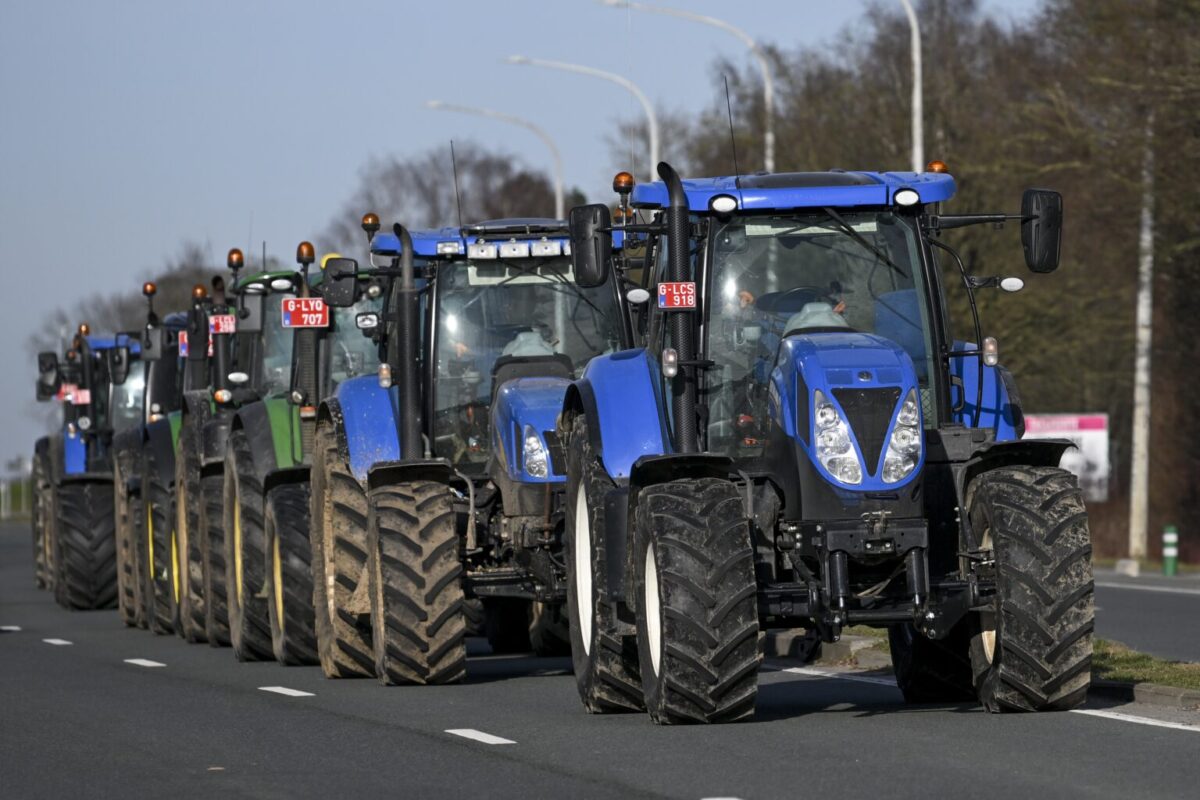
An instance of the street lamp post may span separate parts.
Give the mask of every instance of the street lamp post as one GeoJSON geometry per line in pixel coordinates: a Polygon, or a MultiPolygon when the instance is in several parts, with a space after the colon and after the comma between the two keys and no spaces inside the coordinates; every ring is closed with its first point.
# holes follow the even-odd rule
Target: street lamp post
{"type": "Polygon", "coordinates": [[[555,217],[562,220],[565,216],[563,161],[559,150],[552,138],[541,127],[526,119],[502,112],[489,109],[459,105],[436,100],[426,101],[426,107],[435,110],[448,111],[486,117],[522,127],[534,133],[546,146],[550,151],[554,165],[555,217]]]}
{"type": "Polygon", "coordinates": [[[912,172],[922,172],[924,168],[923,127],[923,99],[922,76],[921,39],[919,23],[915,10],[910,0],[900,0],[905,10],[910,27],[911,43],[911,54],[913,78],[911,109],[912,109],[912,172]]]}
{"type": "Polygon", "coordinates": [[[764,167],[767,172],[774,172],[775,166],[774,105],[774,82],[769,59],[753,37],[745,31],[725,21],[712,17],[684,10],[655,6],[624,0],[597,0],[603,5],[615,8],[626,8],[637,11],[664,15],[688,20],[718,28],[731,34],[740,40],[750,51],[758,63],[762,78],[765,121],[764,138],[764,167]]]}
{"type": "Polygon", "coordinates": [[[657,118],[654,109],[645,93],[634,83],[621,75],[582,65],[532,58],[521,55],[514,55],[505,59],[506,63],[518,65],[529,65],[586,75],[606,80],[619,85],[635,96],[641,104],[647,118],[650,153],[648,174],[653,181],[656,175],[656,168],[659,158],[659,131],[657,118]]]}

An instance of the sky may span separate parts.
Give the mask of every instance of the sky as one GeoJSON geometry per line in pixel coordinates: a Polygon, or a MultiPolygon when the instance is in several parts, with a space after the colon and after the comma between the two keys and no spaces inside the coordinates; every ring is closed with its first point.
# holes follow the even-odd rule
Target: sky
{"type": "MultiPolygon", "coordinates": [[[[42,424],[32,399],[36,365],[24,342],[54,310],[95,294],[136,287],[190,239],[208,245],[215,257],[233,246],[290,256],[299,240],[317,236],[358,185],[361,169],[370,157],[417,154],[452,140],[474,140],[512,153],[531,167],[549,167],[545,146],[526,130],[491,120],[425,109],[428,100],[486,107],[529,118],[544,128],[563,151],[566,184],[603,201],[614,170],[607,137],[622,121],[642,119],[634,98],[619,86],[593,78],[503,63],[514,54],[593,66],[633,78],[658,109],[693,112],[709,107],[717,95],[709,65],[719,57],[750,64],[746,48],[727,32],[683,20],[604,7],[593,0],[316,1],[0,0],[0,268],[7,282],[1,318],[0,379],[11,401],[0,416],[0,466],[31,449],[42,424]]],[[[726,19],[761,42],[789,49],[832,44],[841,30],[867,24],[866,15],[891,0],[743,0],[737,4],[712,0],[647,1],[726,19]]],[[[1037,0],[991,0],[983,6],[1001,18],[1017,20],[1037,6],[1037,0]]]]}

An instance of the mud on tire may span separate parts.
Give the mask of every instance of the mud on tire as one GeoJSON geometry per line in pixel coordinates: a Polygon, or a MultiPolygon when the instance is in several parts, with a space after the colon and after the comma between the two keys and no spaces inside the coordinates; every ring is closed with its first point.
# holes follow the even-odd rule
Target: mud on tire
{"type": "Polygon", "coordinates": [[[144,454],[142,472],[142,513],[141,536],[143,541],[141,549],[145,557],[142,563],[143,589],[148,627],[155,634],[165,635],[175,632],[178,610],[174,581],[176,574],[172,556],[173,532],[173,500],[170,487],[165,485],[157,467],[152,448],[147,448],[144,454]]]}
{"type": "Polygon", "coordinates": [[[374,490],[370,496],[368,531],[369,588],[376,675],[384,684],[447,684],[463,679],[466,665],[464,601],[460,547],[451,493],[445,484],[429,481],[413,481],[374,490]]]}
{"type": "Polygon", "coordinates": [[[970,649],[974,684],[980,701],[990,711],[1032,711],[1073,709],[1084,701],[1089,687],[1094,617],[1091,543],[1086,510],[1076,477],[1067,471],[1051,467],[1008,467],[987,472],[975,479],[969,487],[967,501],[975,549],[993,553],[996,590],[991,611],[978,614],[970,649]]]}
{"type": "Polygon", "coordinates": [[[374,653],[371,639],[370,606],[366,596],[365,574],[367,550],[367,497],[338,448],[336,431],[330,423],[320,423],[315,438],[312,470],[310,532],[314,589],[313,599],[319,658],[324,674],[331,678],[371,677],[375,675],[374,653]],[[362,592],[358,592],[360,580],[364,582],[362,592]]]}
{"type": "Polygon", "coordinates": [[[112,483],[106,481],[66,482],[59,486],[55,503],[54,537],[56,549],[55,599],[64,608],[82,610],[114,608],[117,604],[117,565],[112,483]]]}
{"type": "Polygon", "coordinates": [[[35,455],[33,463],[31,484],[33,492],[33,500],[31,512],[35,582],[36,587],[40,589],[53,588],[53,549],[54,491],[47,457],[40,452],[35,455]]]}
{"type": "Polygon", "coordinates": [[[757,588],[753,565],[754,551],[741,497],[732,482],[716,479],[674,481],[642,488],[637,501],[634,537],[634,591],[642,682],[647,708],[653,721],[664,724],[729,722],[747,718],[754,714],[759,666],[757,588]]]}
{"type": "Polygon", "coordinates": [[[201,536],[201,522],[204,500],[200,485],[200,446],[195,426],[185,422],[181,430],[176,458],[175,534],[178,546],[179,592],[179,626],[177,632],[188,642],[197,643],[206,641],[205,608],[205,566],[201,536]]]}
{"type": "Polygon", "coordinates": [[[114,520],[117,560],[118,606],[121,622],[130,627],[144,625],[144,610],[142,600],[142,580],[137,556],[141,513],[140,497],[128,491],[128,483],[133,475],[135,463],[135,453],[127,448],[119,451],[114,460],[114,520]]]}
{"type": "Polygon", "coordinates": [[[309,532],[310,497],[308,484],[300,483],[278,486],[269,492],[266,499],[265,518],[266,551],[269,568],[267,576],[269,618],[273,653],[277,661],[286,665],[314,665],[319,663],[316,637],[309,532]]]}
{"type": "Polygon", "coordinates": [[[249,441],[245,431],[239,428],[231,431],[228,438],[224,471],[224,513],[226,580],[231,645],[239,662],[269,659],[273,657],[267,602],[262,592],[266,585],[262,487],[254,471],[249,441]]]}
{"type": "Polygon", "coordinates": [[[204,620],[205,636],[211,647],[222,647],[231,645],[230,637],[227,599],[224,519],[224,474],[202,475],[200,482],[202,505],[197,529],[201,552],[201,559],[204,565],[202,593],[205,599],[204,620]]]}

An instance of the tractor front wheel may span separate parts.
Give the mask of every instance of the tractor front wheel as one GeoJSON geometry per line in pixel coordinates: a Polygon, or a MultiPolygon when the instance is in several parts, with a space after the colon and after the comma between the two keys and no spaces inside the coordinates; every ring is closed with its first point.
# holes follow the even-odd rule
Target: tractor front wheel
{"type": "Polygon", "coordinates": [[[888,634],[889,644],[895,677],[906,702],[913,704],[932,703],[946,703],[970,701],[975,695],[971,680],[971,668],[969,654],[970,634],[966,623],[960,622],[945,638],[934,640],[919,632],[911,622],[889,626],[888,634]]]}
{"type": "Polygon", "coordinates": [[[68,482],[59,487],[55,505],[55,537],[57,577],[55,583],[55,598],[65,608],[83,610],[113,608],[117,603],[117,572],[112,483],[105,482],[68,482]]]}
{"type": "Polygon", "coordinates": [[[313,587],[309,533],[309,488],[306,482],[279,486],[269,491],[266,501],[265,526],[267,554],[270,567],[268,574],[269,616],[273,652],[277,661],[286,665],[314,665],[318,663],[313,601],[313,587]]]}
{"type": "Polygon", "coordinates": [[[968,489],[967,504],[974,541],[970,549],[980,552],[984,568],[990,567],[996,583],[990,610],[978,613],[970,647],[974,685],[980,701],[990,712],[1068,710],[1082,704],[1089,690],[1094,612],[1090,533],[1084,501],[1075,476],[1057,467],[1019,467],[998,468],[975,479],[968,489]]]}
{"type": "Polygon", "coordinates": [[[172,495],[169,486],[165,485],[152,449],[147,447],[143,461],[142,535],[145,557],[142,563],[144,581],[143,588],[148,626],[154,634],[167,635],[174,632],[178,615],[178,591],[177,544],[173,531],[172,495]]]}
{"type": "Polygon", "coordinates": [[[725,479],[676,480],[641,489],[634,518],[634,575],[638,644],[645,703],[653,721],[662,724],[731,722],[754,715],[759,668],[757,588],[753,564],[754,550],[741,496],[735,486],[725,479]]]}
{"type": "Polygon", "coordinates": [[[230,646],[226,577],[224,517],[224,477],[220,474],[202,476],[199,484],[202,501],[197,528],[197,537],[201,550],[200,558],[203,564],[202,577],[203,583],[201,592],[205,598],[204,615],[205,638],[212,647],[230,646]]]}
{"type": "Polygon", "coordinates": [[[181,431],[176,461],[175,485],[176,489],[175,506],[176,510],[175,529],[178,548],[179,590],[179,634],[191,644],[206,641],[204,577],[205,565],[201,543],[201,520],[204,500],[200,486],[200,451],[199,434],[194,425],[184,425],[181,431]]]}
{"type": "Polygon", "coordinates": [[[120,617],[125,626],[138,627],[143,616],[141,594],[142,581],[137,558],[138,527],[141,517],[139,499],[128,490],[129,480],[133,471],[134,451],[126,449],[119,452],[114,459],[114,506],[117,565],[118,607],[120,617]]]}
{"type": "Polygon", "coordinates": [[[466,664],[464,601],[460,547],[451,492],[445,484],[429,481],[413,481],[374,490],[370,496],[368,531],[368,575],[376,675],[383,684],[445,684],[459,681],[464,677],[466,664]]]}
{"type": "Polygon", "coordinates": [[[224,514],[226,581],[231,644],[238,661],[254,661],[273,658],[267,601],[262,592],[266,585],[263,519],[263,504],[261,486],[254,472],[249,440],[243,428],[229,432],[224,471],[224,514]]]}
{"type": "Polygon", "coordinates": [[[33,542],[35,585],[40,589],[52,588],[53,579],[52,530],[54,515],[54,489],[51,480],[49,463],[45,455],[38,453],[34,458],[32,476],[33,501],[31,515],[33,542]]]}

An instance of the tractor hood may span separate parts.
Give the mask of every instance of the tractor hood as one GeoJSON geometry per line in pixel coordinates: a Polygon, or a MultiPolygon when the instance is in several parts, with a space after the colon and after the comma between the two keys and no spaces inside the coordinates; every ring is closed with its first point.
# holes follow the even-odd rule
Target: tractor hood
{"type": "Polygon", "coordinates": [[[561,410],[570,380],[562,377],[522,377],[507,381],[498,390],[491,410],[492,450],[509,480],[520,483],[548,483],[561,482],[565,479],[551,468],[548,434],[553,435],[558,415],[561,410]],[[539,447],[547,468],[544,475],[531,474],[526,461],[527,456],[534,456],[539,447]],[[537,447],[531,447],[532,443],[526,441],[531,435],[537,438],[537,447]]]}
{"type": "Polygon", "coordinates": [[[876,492],[896,490],[919,475],[924,453],[919,385],[911,358],[899,345],[878,335],[848,331],[791,334],[782,341],[770,385],[770,416],[794,440],[820,474],[837,488],[876,492]],[[894,467],[884,470],[889,457],[894,467]]]}

